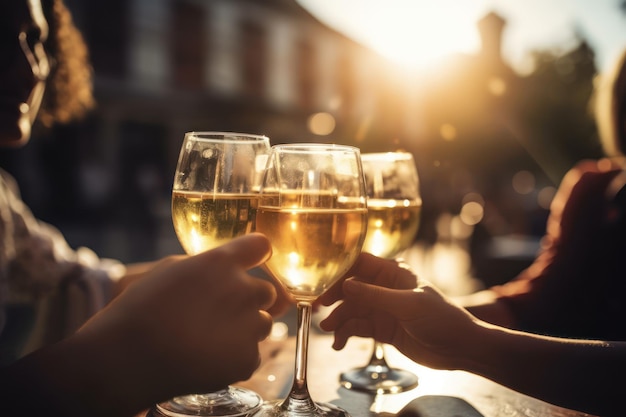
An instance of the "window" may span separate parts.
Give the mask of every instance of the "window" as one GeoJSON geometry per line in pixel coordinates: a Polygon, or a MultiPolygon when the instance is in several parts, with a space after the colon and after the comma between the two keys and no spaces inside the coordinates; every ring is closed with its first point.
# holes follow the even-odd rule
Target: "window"
{"type": "Polygon", "coordinates": [[[206,27],[205,10],[199,6],[180,1],[173,4],[173,15],[171,51],[173,73],[172,74],[174,86],[186,89],[194,89],[201,88],[204,84],[204,65],[207,54],[206,27]]]}
{"type": "Polygon", "coordinates": [[[339,83],[339,90],[341,99],[340,106],[340,114],[344,117],[350,117],[352,112],[356,97],[355,73],[356,74],[353,58],[349,51],[344,51],[344,54],[339,57],[337,70],[339,83]]]}
{"type": "Polygon", "coordinates": [[[265,91],[267,52],[267,43],[265,30],[260,24],[250,21],[244,21],[241,27],[241,52],[243,90],[247,94],[257,98],[263,98],[265,91]]]}
{"type": "Polygon", "coordinates": [[[296,65],[298,100],[299,104],[305,109],[312,108],[315,104],[314,99],[316,75],[314,49],[310,42],[304,40],[299,42],[296,54],[297,58],[296,65]]]}
{"type": "Polygon", "coordinates": [[[124,0],[107,0],[106,2],[96,1],[88,2],[84,9],[85,13],[85,28],[83,32],[89,47],[91,60],[96,74],[100,76],[111,76],[119,78],[125,78],[127,69],[128,21],[128,2],[124,0]]]}

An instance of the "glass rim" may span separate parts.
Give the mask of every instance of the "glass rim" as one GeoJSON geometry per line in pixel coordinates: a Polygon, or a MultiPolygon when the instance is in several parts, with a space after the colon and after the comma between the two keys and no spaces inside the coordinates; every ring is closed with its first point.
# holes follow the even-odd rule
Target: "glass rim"
{"type": "Polygon", "coordinates": [[[243,142],[247,141],[252,142],[263,142],[267,140],[268,144],[270,140],[268,136],[260,134],[255,134],[240,132],[216,131],[187,131],[184,136],[186,138],[193,137],[195,140],[202,141],[237,142],[243,142]]]}
{"type": "Polygon", "coordinates": [[[355,152],[361,155],[360,148],[354,146],[341,144],[329,143],[285,143],[281,144],[273,145],[271,149],[272,151],[278,149],[290,150],[297,151],[295,150],[305,151],[309,150],[312,152],[318,152],[322,149],[327,150],[350,151],[355,152]]]}
{"type": "Polygon", "coordinates": [[[407,160],[414,159],[412,153],[405,151],[389,151],[387,152],[375,152],[361,153],[361,159],[370,161],[371,160],[384,160],[388,161],[399,160],[407,160]]]}

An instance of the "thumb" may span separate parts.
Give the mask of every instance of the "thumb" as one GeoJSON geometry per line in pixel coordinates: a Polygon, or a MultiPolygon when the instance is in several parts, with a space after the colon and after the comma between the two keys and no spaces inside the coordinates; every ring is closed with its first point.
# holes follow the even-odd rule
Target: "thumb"
{"type": "Polygon", "coordinates": [[[197,256],[216,256],[220,258],[228,258],[233,260],[237,264],[246,269],[250,269],[262,264],[270,257],[272,252],[270,242],[263,234],[257,233],[251,233],[234,239],[223,245],[214,249],[203,253],[197,256]]]}

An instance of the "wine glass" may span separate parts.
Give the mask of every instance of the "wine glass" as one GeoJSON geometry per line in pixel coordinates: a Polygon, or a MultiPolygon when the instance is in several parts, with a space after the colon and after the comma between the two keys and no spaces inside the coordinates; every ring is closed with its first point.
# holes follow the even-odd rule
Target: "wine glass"
{"type": "Polygon", "coordinates": [[[316,403],[311,399],[307,386],[307,359],[312,303],[347,272],[360,254],[365,236],[367,224],[367,203],[359,149],[349,146],[322,144],[293,144],[273,146],[261,184],[259,204],[257,214],[257,231],[265,234],[271,242],[273,255],[266,263],[268,269],[296,299],[298,316],[294,378],[290,392],[285,400],[266,402],[253,417],[349,417],[347,411],[327,403],[316,403]]]}
{"type": "MultiPolygon", "coordinates": [[[[175,173],[172,196],[172,215],[175,232],[185,252],[192,255],[217,247],[234,238],[253,231],[258,200],[259,180],[270,150],[269,137],[240,133],[216,132],[187,132],[184,137],[175,173]]],[[[216,392],[182,396],[157,404],[155,414],[169,416],[246,416],[262,404],[262,398],[253,391],[233,386],[229,386],[216,392]]]]}
{"type": "MultiPolygon", "coordinates": [[[[421,205],[417,172],[412,154],[407,152],[387,152],[383,153],[362,153],[362,164],[366,181],[368,200],[368,228],[363,250],[383,258],[392,259],[411,246],[419,226],[421,205]]],[[[415,387],[418,383],[417,378],[413,373],[406,370],[391,368],[387,363],[384,356],[384,344],[374,341],[374,349],[368,364],[363,367],[350,370],[340,375],[340,382],[344,387],[379,394],[400,392],[415,387]]]]}

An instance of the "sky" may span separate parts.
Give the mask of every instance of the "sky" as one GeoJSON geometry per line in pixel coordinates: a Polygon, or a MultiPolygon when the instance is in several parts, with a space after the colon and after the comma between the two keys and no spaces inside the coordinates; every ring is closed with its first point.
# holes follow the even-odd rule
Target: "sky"
{"type": "Polygon", "coordinates": [[[475,22],[490,11],[495,11],[507,21],[503,36],[503,55],[512,67],[522,73],[532,69],[528,57],[529,50],[566,51],[577,45],[576,33],[581,33],[596,53],[596,65],[601,70],[607,69],[626,46],[626,13],[619,8],[619,0],[353,0],[295,0],[321,21],[352,38],[375,49],[383,55],[406,66],[418,69],[426,69],[433,66],[443,56],[458,52],[475,53],[481,46],[475,22]]]}

